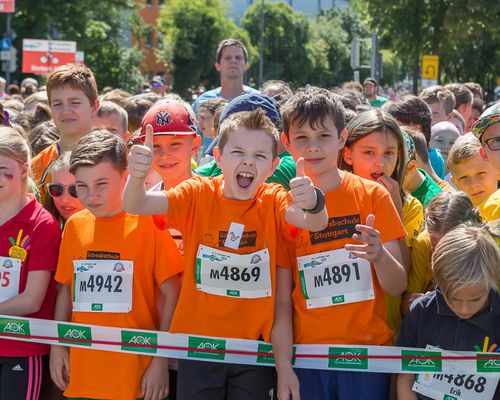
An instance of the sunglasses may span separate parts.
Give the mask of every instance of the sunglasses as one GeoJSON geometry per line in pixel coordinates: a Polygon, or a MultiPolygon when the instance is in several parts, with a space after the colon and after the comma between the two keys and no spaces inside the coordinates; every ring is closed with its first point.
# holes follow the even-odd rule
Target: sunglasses
{"type": "Polygon", "coordinates": [[[76,186],[74,185],[66,185],[58,184],[50,183],[52,184],[47,184],[48,191],[51,197],[55,198],[58,197],[62,196],[67,187],[68,192],[72,197],[77,198],[76,186]]]}

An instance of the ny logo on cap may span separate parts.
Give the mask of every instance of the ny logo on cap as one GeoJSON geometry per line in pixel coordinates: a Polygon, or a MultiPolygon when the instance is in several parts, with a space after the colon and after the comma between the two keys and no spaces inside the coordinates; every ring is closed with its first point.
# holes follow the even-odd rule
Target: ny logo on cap
{"type": "Polygon", "coordinates": [[[167,112],[158,112],[156,115],[156,125],[163,126],[170,124],[170,120],[171,114],[170,114],[167,112]]]}

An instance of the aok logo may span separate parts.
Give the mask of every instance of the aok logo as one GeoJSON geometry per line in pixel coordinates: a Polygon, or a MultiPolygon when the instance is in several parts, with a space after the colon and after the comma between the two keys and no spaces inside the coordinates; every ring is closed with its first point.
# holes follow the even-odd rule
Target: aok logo
{"type": "Polygon", "coordinates": [[[478,358],[479,357],[476,361],[476,365],[478,373],[479,372],[500,372],[500,359],[487,359],[488,354],[477,354],[478,358]]]}
{"type": "Polygon", "coordinates": [[[188,346],[190,350],[188,352],[188,357],[200,358],[211,359],[224,360],[225,356],[226,341],[217,339],[205,338],[193,337],[189,337],[188,342],[188,346]],[[216,350],[215,352],[209,351],[198,351],[201,350],[216,350]]]}
{"type": "Polygon", "coordinates": [[[13,319],[0,319],[0,332],[9,334],[26,335],[30,335],[30,330],[28,321],[13,319]]]}
{"type": "Polygon", "coordinates": [[[121,334],[122,340],[122,350],[130,350],[135,352],[152,353],[157,353],[158,336],[154,333],[142,333],[127,331],[122,330],[121,334]]]}
{"type": "Polygon", "coordinates": [[[428,372],[442,372],[442,360],[440,359],[441,353],[437,352],[418,351],[406,350],[402,350],[402,356],[404,357],[402,360],[402,370],[405,371],[428,372]],[[424,358],[426,357],[434,357],[432,358],[424,358]]]}
{"type": "Polygon", "coordinates": [[[58,324],[58,331],[59,341],[62,343],[72,344],[82,346],[86,346],[91,347],[92,333],[90,327],[75,326],[71,325],[62,324],[58,324]]]}
{"type": "Polygon", "coordinates": [[[367,360],[368,350],[365,348],[345,348],[331,347],[329,350],[330,359],[329,357],[329,368],[356,369],[368,369],[368,358],[367,360]]]}

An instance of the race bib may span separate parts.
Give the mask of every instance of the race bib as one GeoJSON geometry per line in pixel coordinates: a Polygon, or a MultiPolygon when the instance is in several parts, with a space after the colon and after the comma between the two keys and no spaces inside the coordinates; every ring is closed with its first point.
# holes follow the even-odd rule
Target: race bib
{"type": "Polygon", "coordinates": [[[198,249],[196,264],[196,289],[206,293],[230,297],[247,298],[257,298],[270,297],[272,293],[269,253],[267,249],[248,254],[235,254],[200,245],[198,249]]]}
{"type": "Polygon", "coordinates": [[[20,259],[16,258],[0,257],[0,302],[3,302],[19,294],[20,280],[21,267],[22,263],[20,259]]]}
{"type": "Polygon", "coordinates": [[[73,311],[123,313],[129,312],[132,308],[133,270],[133,261],[101,260],[79,260],[74,262],[74,278],[73,311]]]}
{"type": "MultiPolygon", "coordinates": [[[[450,374],[418,374],[413,385],[412,390],[417,393],[424,395],[432,399],[439,400],[492,400],[499,381],[499,377],[492,374],[482,375],[465,373],[457,368],[456,373],[450,374]]],[[[438,350],[444,355],[453,355],[453,353],[445,352],[432,346],[426,346],[430,350],[438,350]]]]}
{"type": "Polygon", "coordinates": [[[371,268],[369,261],[354,256],[344,248],[332,251],[325,252],[299,257],[297,258],[298,268],[301,287],[308,309],[332,306],[374,299],[374,293],[371,268]]]}

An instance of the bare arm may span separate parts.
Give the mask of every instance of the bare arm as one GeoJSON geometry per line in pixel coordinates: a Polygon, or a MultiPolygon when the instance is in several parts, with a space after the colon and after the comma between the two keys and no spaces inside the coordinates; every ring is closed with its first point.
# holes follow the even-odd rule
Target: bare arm
{"type": "Polygon", "coordinates": [[[397,378],[397,396],[398,400],[416,400],[418,399],[416,395],[412,390],[413,383],[415,378],[415,374],[399,374],[397,378]]]}
{"type": "Polygon", "coordinates": [[[50,281],[52,278],[52,272],[47,270],[29,271],[26,286],[23,292],[1,303],[0,304],[0,314],[3,314],[15,316],[23,316],[35,313],[39,310],[44,300],[50,281]]]}
{"type": "Polygon", "coordinates": [[[271,336],[271,340],[278,378],[278,399],[283,400],[288,400],[292,395],[292,400],[296,400],[300,399],[299,392],[299,383],[291,364],[293,353],[293,335],[292,312],[292,272],[284,268],[278,267],[277,272],[276,295],[274,321],[271,336]]]}
{"type": "Polygon", "coordinates": [[[166,214],[168,211],[168,197],[162,192],[146,192],[145,181],[152,164],[153,158],[153,131],[151,125],[148,125],[146,129],[146,136],[144,145],[136,145],[132,146],[128,159],[129,177],[127,181],[123,195],[123,207],[127,212],[135,214],[166,214]]]}

